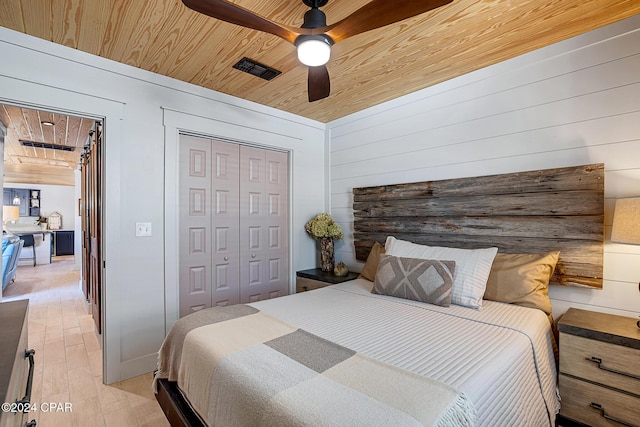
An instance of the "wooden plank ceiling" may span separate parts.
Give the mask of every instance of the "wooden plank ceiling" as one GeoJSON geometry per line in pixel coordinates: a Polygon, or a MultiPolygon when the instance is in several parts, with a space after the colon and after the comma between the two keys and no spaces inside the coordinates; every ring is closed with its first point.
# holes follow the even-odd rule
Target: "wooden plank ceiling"
{"type": "MultiPolygon", "coordinates": [[[[127,0],[1,0],[0,5],[0,25],[14,30],[130,65],[323,122],[327,122],[366,108],[640,13],[640,0],[454,0],[451,4],[407,20],[351,38],[334,45],[328,67],[331,78],[332,92],[329,98],[312,103],[307,100],[307,68],[299,63],[293,46],[277,37],[215,20],[186,8],[180,0],[133,1],[127,0]],[[232,65],[245,56],[280,70],[282,74],[270,82],[234,69],[232,65]]],[[[73,174],[93,120],[0,105],[0,119],[8,128],[5,149],[5,181],[74,185],[73,174]],[[19,139],[77,147],[74,152],[20,146],[19,139]],[[55,126],[42,126],[47,120],[55,126]]],[[[236,4],[283,24],[299,27],[307,7],[299,0],[236,0],[236,4]]],[[[330,25],[367,4],[369,0],[331,1],[323,9],[330,25]]]]}
{"type": "Polygon", "coordinates": [[[65,185],[75,186],[75,180],[73,170],[78,168],[80,155],[94,124],[94,120],[17,107],[9,105],[0,105],[0,119],[7,129],[4,151],[4,183],[14,182],[38,184],[65,185]],[[68,148],[65,150],[22,145],[22,141],[50,144],[68,148]]]}
{"type": "MultiPolygon", "coordinates": [[[[186,8],[180,0],[133,1],[128,0],[1,0],[0,5],[0,25],[47,40],[167,76],[324,122],[330,121],[383,102],[640,13],[640,0],[455,0],[450,4],[410,19],[345,40],[335,45],[328,66],[333,90],[329,98],[312,103],[307,101],[307,68],[298,63],[294,46],[274,36],[215,20],[186,8]],[[281,75],[269,82],[231,68],[233,64],[245,56],[282,71],[281,75]]],[[[236,4],[283,24],[299,27],[307,7],[299,0],[234,0],[236,4]]],[[[323,9],[330,25],[367,4],[368,0],[331,0],[323,9]]]]}

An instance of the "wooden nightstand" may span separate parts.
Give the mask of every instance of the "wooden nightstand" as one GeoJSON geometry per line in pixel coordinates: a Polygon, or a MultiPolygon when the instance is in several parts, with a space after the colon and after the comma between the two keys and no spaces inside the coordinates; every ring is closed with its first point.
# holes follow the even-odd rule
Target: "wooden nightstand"
{"type": "Polygon", "coordinates": [[[564,425],[564,417],[593,426],[617,426],[621,425],[634,426],[640,425],[640,330],[636,326],[636,321],[631,318],[571,308],[561,318],[558,325],[560,333],[559,340],[559,385],[561,401],[559,424],[564,425]]]}
{"type": "Polygon", "coordinates": [[[297,271],[296,289],[296,293],[307,291],[355,279],[359,276],[359,273],[354,272],[350,272],[345,276],[337,276],[330,272],[323,272],[320,268],[297,271]]]}

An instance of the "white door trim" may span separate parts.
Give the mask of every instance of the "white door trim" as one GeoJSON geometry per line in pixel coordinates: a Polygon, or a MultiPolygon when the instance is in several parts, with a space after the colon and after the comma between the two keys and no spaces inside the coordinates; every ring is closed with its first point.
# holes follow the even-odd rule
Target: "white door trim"
{"type": "Polygon", "coordinates": [[[44,110],[69,115],[74,115],[103,121],[104,131],[103,147],[102,242],[102,253],[106,264],[102,271],[102,301],[103,381],[107,384],[122,380],[123,361],[121,359],[121,317],[120,309],[122,277],[120,271],[120,236],[118,232],[107,234],[105,230],[121,230],[120,213],[120,145],[116,143],[108,144],[106,140],[119,141],[124,140],[122,125],[124,116],[125,103],[38,83],[0,75],[0,85],[3,89],[0,103],[38,110],[44,110]]]}
{"type": "Polygon", "coordinates": [[[293,293],[295,289],[294,255],[292,244],[292,230],[293,208],[292,202],[293,188],[293,146],[302,140],[297,136],[257,129],[201,116],[163,106],[163,123],[165,130],[165,261],[165,335],[179,316],[179,274],[178,270],[179,224],[178,202],[179,198],[178,176],[179,160],[179,139],[181,134],[203,137],[276,151],[289,152],[288,174],[289,178],[289,215],[288,224],[289,270],[289,292],[293,293]]]}

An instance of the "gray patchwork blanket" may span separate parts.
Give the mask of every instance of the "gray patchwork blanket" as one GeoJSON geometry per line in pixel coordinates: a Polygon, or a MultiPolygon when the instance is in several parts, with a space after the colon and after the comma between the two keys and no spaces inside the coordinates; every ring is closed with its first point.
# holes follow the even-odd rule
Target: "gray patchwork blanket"
{"type": "Polygon", "coordinates": [[[474,425],[476,416],[474,407],[464,394],[441,382],[414,374],[368,357],[283,322],[250,306],[238,305],[207,309],[182,318],[171,329],[160,350],[157,377],[176,381],[194,408],[210,426],[451,426],[461,427],[474,425]]]}

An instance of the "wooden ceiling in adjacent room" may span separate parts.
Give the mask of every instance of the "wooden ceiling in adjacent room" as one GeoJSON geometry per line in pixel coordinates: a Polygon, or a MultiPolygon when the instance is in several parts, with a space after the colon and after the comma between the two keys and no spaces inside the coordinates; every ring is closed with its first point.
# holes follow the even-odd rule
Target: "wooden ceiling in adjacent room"
{"type": "MultiPolygon", "coordinates": [[[[328,66],[332,88],[329,98],[312,103],[307,101],[307,68],[299,63],[293,45],[277,37],[219,21],[190,10],[178,0],[135,1],[127,0],[37,0],[2,0],[0,8],[0,25],[50,41],[228,94],[321,121],[327,122],[455,77],[629,17],[640,12],[640,0],[455,0],[450,4],[410,19],[356,36],[335,45],[328,66]],[[279,70],[283,73],[269,82],[231,68],[244,56],[279,70]]],[[[234,0],[236,4],[284,24],[299,27],[307,7],[299,0],[234,0]]],[[[367,4],[369,0],[331,0],[323,9],[330,25],[367,4]]]]}
{"type": "Polygon", "coordinates": [[[21,183],[63,185],[75,186],[74,170],[79,168],[80,156],[88,138],[95,121],[90,119],[47,112],[7,105],[0,105],[0,120],[7,128],[4,150],[4,183],[21,183]],[[24,145],[21,141],[27,141],[29,145],[24,145]]]}

